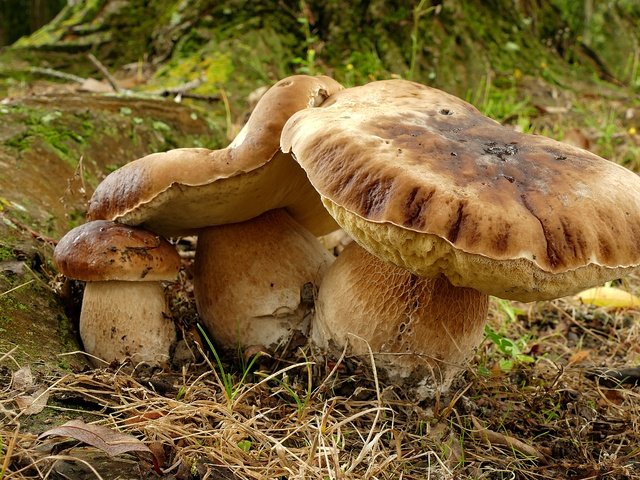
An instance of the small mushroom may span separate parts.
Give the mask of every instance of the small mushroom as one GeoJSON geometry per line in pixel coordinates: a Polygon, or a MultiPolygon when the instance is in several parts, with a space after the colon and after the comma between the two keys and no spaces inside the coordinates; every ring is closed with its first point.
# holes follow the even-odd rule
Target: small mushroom
{"type": "Polygon", "coordinates": [[[162,364],[169,359],[170,349],[176,338],[175,327],[169,315],[162,282],[175,280],[180,267],[180,258],[174,247],[160,236],[144,230],[108,221],[96,220],[72,229],[60,240],[54,252],[54,261],[59,271],[68,277],[86,282],[80,319],[80,335],[86,352],[107,362],[123,360],[129,356],[134,362],[145,362],[151,364],[162,364]]]}
{"type": "Polygon", "coordinates": [[[280,132],[287,119],[298,110],[316,107],[342,86],[328,77],[293,76],[279,81],[263,95],[243,129],[227,148],[216,150],[196,148],[175,150],[148,156],[130,163],[112,173],[99,185],[90,201],[88,218],[104,219],[142,226],[165,236],[198,234],[194,284],[200,316],[204,325],[219,343],[230,348],[258,343],[267,347],[285,342],[292,333],[292,325],[302,325],[302,318],[283,322],[279,311],[302,311],[293,305],[291,298],[299,297],[305,283],[316,281],[327,266],[327,254],[318,254],[321,248],[313,235],[301,233],[304,228],[317,236],[337,229],[335,221],[325,210],[317,193],[298,164],[279,150],[280,132]],[[215,277],[240,279],[242,265],[253,268],[248,260],[258,251],[261,257],[250,260],[260,262],[262,271],[282,272],[284,266],[291,268],[290,275],[278,274],[276,284],[287,293],[283,305],[277,306],[270,286],[272,275],[251,275],[243,279],[240,289],[253,297],[239,300],[233,284],[221,285],[215,277]],[[234,250],[233,258],[243,260],[235,264],[217,253],[217,248],[234,250]],[[270,253],[269,248],[286,237],[287,247],[270,253]],[[257,221],[259,226],[252,225],[253,219],[273,209],[280,212],[257,221]],[[254,311],[247,310],[260,305],[274,306],[267,315],[263,306],[254,311]],[[300,252],[317,252],[302,259],[300,252]],[[260,317],[260,328],[252,319],[260,317]],[[220,245],[219,238],[224,238],[225,245],[220,245]],[[255,324],[256,331],[247,330],[255,324]],[[234,344],[228,343],[233,336],[234,344]]]}
{"type": "Polygon", "coordinates": [[[282,131],[281,150],[292,153],[322,197],[325,206],[344,230],[371,255],[334,262],[320,288],[316,337],[322,345],[335,344],[339,349],[345,345],[346,333],[356,331],[380,353],[414,354],[415,372],[422,371],[422,357],[437,358],[442,368],[459,363],[481,336],[482,323],[478,319],[487,295],[524,301],[557,298],[630,273],[640,266],[640,181],[635,173],[586,151],[540,136],[521,134],[490,119],[464,101],[435,89],[403,80],[389,80],[345,90],[330,97],[320,108],[293,114],[282,131]],[[378,331],[398,332],[416,321],[446,326],[450,346],[408,338],[393,345],[380,343],[378,331]],[[354,284],[354,270],[372,280],[382,277],[389,280],[372,288],[376,295],[395,299],[391,308],[401,312],[387,315],[381,302],[372,302],[379,310],[353,308],[353,303],[362,304],[371,295],[360,278],[353,288],[354,300],[336,293],[354,284]],[[435,283],[417,287],[424,295],[407,294],[399,299],[390,292],[411,292],[417,277],[397,274],[392,267],[382,265],[376,257],[435,283]],[[467,308],[471,314],[452,316],[431,304],[438,295],[456,299],[455,308],[467,308]],[[479,295],[453,294],[455,288],[476,289],[479,295]],[[370,323],[369,333],[359,325],[370,323]],[[405,296],[409,302],[396,306],[405,296]]]}

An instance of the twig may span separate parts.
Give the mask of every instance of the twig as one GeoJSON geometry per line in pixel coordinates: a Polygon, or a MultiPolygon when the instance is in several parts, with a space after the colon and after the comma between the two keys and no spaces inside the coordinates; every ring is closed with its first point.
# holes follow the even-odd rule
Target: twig
{"type": "Polygon", "coordinates": [[[490,430],[482,426],[476,417],[472,415],[471,419],[475,429],[473,433],[478,435],[484,441],[490,445],[492,444],[503,445],[511,449],[516,450],[544,462],[547,461],[546,456],[535,448],[511,436],[490,430]]]}
{"type": "Polygon", "coordinates": [[[35,280],[36,281],[43,287],[53,293],[55,293],[55,289],[52,288],[48,283],[44,281],[25,263],[23,265],[25,269],[31,273],[35,280]]]}
{"type": "Polygon", "coordinates": [[[151,92],[152,95],[166,96],[173,95],[183,94],[198,87],[204,82],[204,78],[197,78],[176,87],[169,88],[158,90],[151,92]]]}
{"type": "Polygon", "coordinates": [[[16,365],[19,369],[20,367],[20,366],[16,360],[15,360],[11,354],[18,349],[18,346],[13,347],[10,351],[3,354],[2,355],[0,358],[0,363],[6,359],[6,358],[10,358],[16,365]]]}
{"type": "Polygon", "coordinates": [[[115,92],[121,92],[121,88],[118,85],[115,79],[109,72],[105,66],[92,54],[88,52],[87,57],[98,69],[106,79],[113,88],[115,92]]]}
{"type": "MultiPolygon", "coordinates": [[[[195,94],[193,93],[184,92],[177,95],[178,96],[182,98],[187,98],[206,101],[211,102],[216,102],[221,100],[221,97],[214,95],[195,94]]],[[[169,95],[164,95],[167,96],[169,95]]]]}
{"type": "Polygon", "coordinates": [[[14,218],[9,218],[4,212],[0,212],[0,218],[6,219],[8,221],[14,226],[23,231],[28,233],[37,240],[50,244],[54,246],[57,245],[58,241],[48,236],[42,234],[36,231],[27,225],[19,221],[14,218]]]}
{"type": "Polygon", "coordinates": [[[40,74],[62,79],[78,83],[84,83],[87,79],[71,74],[48,68],[34,67],[30,67],[29,71],[32,73],[40,74]]]}
{"type": "Polygon", "coordinates": [[[0,293],[0,297],[1,297],[19,289],[32,283],[36,280],[33,279],[28,281],[10,289],[6,291],[0,293]]]}

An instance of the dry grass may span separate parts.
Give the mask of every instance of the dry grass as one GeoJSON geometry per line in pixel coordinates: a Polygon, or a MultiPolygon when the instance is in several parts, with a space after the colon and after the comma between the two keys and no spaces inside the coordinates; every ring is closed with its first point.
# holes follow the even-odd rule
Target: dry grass
{"type": "MultiPolygon", "coordinates": [[[[410,402],[402,390],[380,383],[368,358],[344,358],[336,363],[315,364],[299,353],[284,360],[264,358],[242,383],[242,367],[224,366],[234,373],[231,396],[220,378],[218,366],[205,360],[177,371],[154,371],[128,365],[55,376],[41,380],[49,395],[48,408],[31,417],[19,413],[9,382],[0,394],[3,478],[71,478],[65,469],[74,464],[74,478],[157,478],[148,455],[124,456],[120,461],[130,476],[114,475],[115,459],[100,468],[100,453],[56,436],[39,440],[36,434],[79,415],[88,423],[93,422],[142,439],[159,458],[164,478],[187,479],[273,479],[277,478],[360,479],[520,478],[524,479],[593,478],[624,479],[640,478],[640,387],[628,384],[611,385],[589,373],[596,367],[615,369],[637,365],[640,358],[640,327],[637,311],[609,311],[583,306],[570,300],[528,305],[493,306],[490,323],[499,334],[520,344],[533,363],[510,359],[491,342],[485,342],[454,390],[426,404],[410,402]],[[506,319],[505,309],[513,308],[514,320],[506,319]]],[[[5,378],[18,367],[3,357],[5,378]]]]}

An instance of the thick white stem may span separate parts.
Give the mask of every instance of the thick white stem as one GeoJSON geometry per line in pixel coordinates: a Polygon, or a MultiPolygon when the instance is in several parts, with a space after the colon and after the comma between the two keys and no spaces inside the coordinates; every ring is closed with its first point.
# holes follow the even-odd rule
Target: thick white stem
{"type": "Polygon", "coordinates": [[[108,362],[116,360],[121,361],[128,357],[134,362],[146,362],[152,364],[161,364],[168,361],[171,346],[176,339],[175,326],[169,314],[163,288],[160,282],[120,281],[104,281],[100,282],[87,282],[84,294],[80,323],[80,335],[86,352],[108,362]]]}
{"type": "Polygon", "coordinates": [[[308,293],[312,296],[305,302],[305,285],[317,286],[333,258],[322,246],[314,236],[298,224],[283,210],[274,210],[249,221],[204,229],[199,235],[195,262],[194,287],[198,310],[203,324],[219,345],[228,350],[257,344],[272,350],[288,340],[297,331],[306,333],[309,314],[312,310],[313,288],[308,293]]]}
{"type": "Polygon", "coordinates": [[[487,313],[488,297],[472,289],[452,286],[443,276],[431,279],[419,277],[401,268],[378,259],[353,242],[348,245],[327,272],[321,284],[316,305],[316,317],[313,324],[312,339],[319,346],[339,354],[347,344],[351,354],[369,357],[367,343],[374,353],[378,371],[382,371],[390,381],[409,387],[415,387],[415,396],[424,398],[433,392],[432,388],[446,389],[482,339],[487,313]]]}

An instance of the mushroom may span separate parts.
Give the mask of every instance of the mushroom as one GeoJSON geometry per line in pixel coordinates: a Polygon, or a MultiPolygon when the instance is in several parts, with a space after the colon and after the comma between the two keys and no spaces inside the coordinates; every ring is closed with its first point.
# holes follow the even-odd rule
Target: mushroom
{"type": "Polygon", "coordinates": [[[269,211],[250,221],[205,229],[198,237],[199,246],[204,243],[208,248],[198,248],[194,265],[194,287],[198,310],[209,326],[219,344],[233,347],[259,345],[269,350],[274,350],[292,337],[295,332],[306,333],[311,315],[310,306],[313,302],[314,286],[319,285],[322,277],[334,258],[311,233],[302,227],[282,209],[269,211]],[[312,286],[310,292],[305,291],[305,285],[312,286]]]}
{"type": "Polygon", "coordinates": [[[472,351],[482,340],[487,316],[488,296],[470,288],[455,287],[442,275],[431,278],[420,277],[405,269],[384,261],[352,242],[345,247],[323,278],[316,301],[316,317],[312,324],[312,339],[314,346],[339,353],[349,344],[351,354],[368,357],[370,347],[376,354],[376,366],[393,382],[411,384],[415,389],[417,399],[432,396],[434,385],[447,388],[472,351]]]}
{"type": "MultiPolygon", "coordinates": [[[[584,150],[540,136],[521,134],[488,118],[468,103],[438,90],[405,80],[388,80],[337,92],[318,109],[298,112],[289,119],[282,132],[281,150],[292,153],[320,194],[325,207],[352,238],[371,254],[336,261],[321,284],[314,337],[322,345],[344,346],[348,332],[358,333],[391,366],[390,377],[406,378],[422,369],[424,358],[435,358],[441,371],[465,357],[481,336],[487,294],[524,301],[549,299],[570,294],[636,270],[640,262],[640,181],[634,173],[584,150]],[[448,331],[442,342],[413,340],[407,329],[425,321],[421,331],[448,331]],[[455,308],[467,308],[469,314],[450,315],[431,303],[440,296],[455,299],[455,308]],[[393,298],[392,315],[385,314],[385,302],[377,300],[367,309],[354,307],[374,298],[393,298]],[[400,371],[389,357],[413,353],[400,371]],[[475,289],[480,294],[453,293],[456,288],[475,289]],[[412,273],[403,276],[382,260],[412,273]],[[375,284],[369,290],[357,271],[375,284]],[[338,294],[351,287],[354,297],[338,294]],[[378,332],[394,332],[385,339],[378,332]],[[422,276],[426,283],[412,286],[422,276]],[[398,299],[394,292],[406,292],[398,299]],[[382,284],[374,279],[386,278],[382,284]]],[[[452,378],[445,372],[440,378],[452,378]]]]}
{"type": "Polygon", "coordinates": [[[291,299],[298,298],[305,282],[316,283],[331,259],[313,237],[336,229],[337,225],[321,204],[318,194],[309,183],[305,173],[290,156],[279,151],[280,132],[287,119],[298,110],[318,106],[330,95],[343,87],[328,77],[293,76],[279,81],[264,94],[244,127],[228,147],[220,150],[210,150],[199,148],[181,149],[150,155],[132,162],[112,173],[98,186],[90,201],[88,215],[89,219],[106,219],[143,227],[165,236],[199,234],[194,282],[199,314],[205,326],[222,345],[232,348],[258,342],[267,347],[285,342],[303,322],[302,310],[294,306],[291,299]],[[235,304],[237,295],[232,284],[221,285],[216,278],[237,277],[244,265],[250,265],[250,253],[260,251],[263,272],[280,271],[286,265],[292,269],[289,275],[254,275],[245,279],[241,290],[255,296],[232,309],[222,310],[222,306],[235,304]],[[260,317],[263,326],[271,321],[274,327],[261,327],[260,331],[270,333],[260,341],[260,334],[241,331],[251,325],[253,317],[260,317]],[[256,227],[253,219],[270,210],[280,210],[256,227]],[[268,249],[284,237],[291,243],[275,252],[268,249]],[[283,310],[299,312],[284,322],[281,314],[283,310]],[[233,257],[217,255],[218,250],[234,249],[233,257]],[[269,313],[262,307],[255,311],[250,310],[259,304],[275,306],[269,313]],[[221,225],[236,224],[217,233],[221,225]],[[299,252],[308,252],[307,258],[300,258],[299,252]],[[301,234],[303,229],[309,230],[313,235],[301,234]],[[230,262],[231,258],[242,259],[239,263],[230,262]],[[215,239],[224,238],[224,247],[215,239]],[[232,335],[237,344],[229,344],[232,335]],[[278,283],[277,290],[268,285],[278,283]],[[286,297],[284,305],[276,304],[286,297]]]}
{"type": "Polygon", "coordinates": [[[170,348],[176,339],[175,327],[169,315],[162,282],[175,280],[180,267],[180,257],[172,245],[157,235],[144,230],[108,221],[96,220],[72,229],[58,243],[54,252],[54,260],[57,268],[65,276],[87,282],[85,287],[79,327],[82,341],[86,352],[107,362],[120,361],[129,356],[134,362],[144,362],[156,365],[162,364],[169,359],[170,348]]]}

